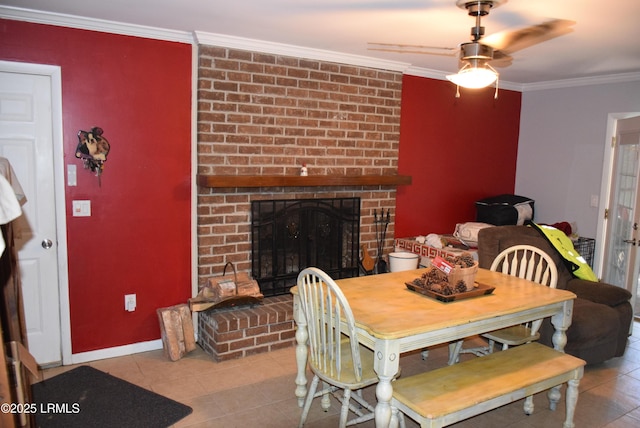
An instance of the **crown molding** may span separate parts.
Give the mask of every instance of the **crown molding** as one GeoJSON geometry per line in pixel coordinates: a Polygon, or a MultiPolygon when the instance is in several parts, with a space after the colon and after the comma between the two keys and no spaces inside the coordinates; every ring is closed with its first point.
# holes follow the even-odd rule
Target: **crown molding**
{"type": "Polygon", "coordinates": [[[189,43],[193,43],[193,33],[125,23],[124,23],[57,13],[39,11],[27,9],[0,5],[0,18],[25,21],[35,23],[46,24],[102,32],[175,42],[189,43]]]}
{"type": "Polygon", "coordinates": [[[565,88],[616,83],[622,83],[636,81],[640,81],[640,72],[628,72],[630,73],[625,73],[570,79],[557,80],[522,84],[522,91],[525,92],[541,90],[565,88]]]}
{"type": "Polygon", "coordinates": [[[410,67],[410,63],[384,60],[370,57],[312,48],[234,36],[196,31],[194,31],[194,38],[196,43],[201,44],[215,46],[272,54],[319,60],[337,63],[361,66],[399,72],[404,72],[410,67]]]}

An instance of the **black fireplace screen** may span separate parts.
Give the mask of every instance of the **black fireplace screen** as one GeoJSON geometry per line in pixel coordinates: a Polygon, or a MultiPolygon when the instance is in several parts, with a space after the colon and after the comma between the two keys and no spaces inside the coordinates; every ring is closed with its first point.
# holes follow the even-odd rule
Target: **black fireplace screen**
{"type": "Polygon", "coordinates": [[[262,293],[266,296],[286,294],[295,283],[298,273],[306,267],[318,267],[335,279],[357,276],[359,271],[358,259],[359,253],[360,198],[333,198],[325,199],[269,200],[252,202],[251,232],[252,236],[252,275],[258,281],[262,293]]]}

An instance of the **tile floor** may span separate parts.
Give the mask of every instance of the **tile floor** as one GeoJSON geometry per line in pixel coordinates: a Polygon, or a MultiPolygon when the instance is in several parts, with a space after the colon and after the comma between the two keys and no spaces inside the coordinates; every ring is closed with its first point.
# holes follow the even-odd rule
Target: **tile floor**
{"type": "MultiPolygon", "coordinates": [[[[194,412],[176,424],[175,428],[198,428],[202,427],[239,428],[284,428],[296,426],[301,412],[294,395],[296,366],[294,347],[282,350],[217,364],[199,348],[175,363],[164,358],[162,350],[91,362],[91,366],[191,406],[194,412]]],[[[575,420],[576,428],[634,428],[640,426],[640,323],[636,322],[634,335],[630,339],[625,357],[613,359],[603,364],[587,367],[581,385],[575,420]]],[[[454,427],[484,428],[535,428],[561,427],[564,419],[564,405],[562,399],[556,411],[549,411],[545,392],[535,396],[536,411],[530,416],[523,415],[522,400],[459,423],[454,427]]],[[[423,361],[418,353],[403,356],[401,362],[404,375],[445,365],[447,358],[446,346],[430,350],[428,361],[423,361]]],[[[336,427],[338,407],[336,400],[327,413],[321,410],[318,402],[314,402],[306,428],[336,427]]],[[[73,367],[67,366],[45,370],[45,377],[50,377],[73,367]]],[[[365,391],[365,397],[375,402],[373,387],[365,391]]],[[[418,425],[407,419],[407,426],[412,428],[418,425]]],[[[373,427],[372,421],[358,426],[373,427]]],[[[464,354],[462,358],[477,358],[464,354]]]]}

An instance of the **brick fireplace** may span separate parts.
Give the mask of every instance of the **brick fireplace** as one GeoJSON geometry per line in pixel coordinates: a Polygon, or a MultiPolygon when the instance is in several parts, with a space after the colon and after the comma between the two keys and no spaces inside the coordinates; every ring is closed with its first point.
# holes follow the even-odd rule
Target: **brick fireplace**
{"type": "MultiPolygon", "coordinates": [[[[309,177],[322,177],[375,175],[384,176],[397,174],[402,73],[398,72],[308,59],[204,45],[199,45],[198,75],[198,176],[298,176],[302,164],[307,164],[309,177]]],[[[391,210],[391,217],[385,247],[387,253],[393,247],[396,186],[390,185],[324,185],[315,183],[311,186],[271,187],[199,186],[197,207],[198,235],[198,279],[202,284],[211,276],[220,275],[226,262],[233,261],[238,271],[251,272],[251,202],[259,200],[335,198],[361,198],[360,243],[368,246],[371,256],[375,257],[375,234],[373,211],[391,210]]],[[[270,349],[258,339],[243,341],[242,352],[234,352],[232,358],[270,349]]],[[[292,345],[295,341],[292,332],[278,338],[278,346],[292,345]]],[[[232,309],[233,317],[245,319],[244,309],[232,309]]],[[[230,335],[236,340],[245,340],[247,331],[230,335]]],[[[200,313],[205,318],[214,319],[217,314],[200,313]]],[[[268,320],[263,335],[270,335],[268,320]]],[[[225,323],[213,320],[216,327],[225,323]]],[[[265,298],[265,308],[272,302],[265,298]]],[[[281,295],[275,303],[283,303],[281,295]]],[[[289,315],[274,315],[286,319],[289,315]]],[[[293,332],[293,321],[288,328],[293,332]]]]}

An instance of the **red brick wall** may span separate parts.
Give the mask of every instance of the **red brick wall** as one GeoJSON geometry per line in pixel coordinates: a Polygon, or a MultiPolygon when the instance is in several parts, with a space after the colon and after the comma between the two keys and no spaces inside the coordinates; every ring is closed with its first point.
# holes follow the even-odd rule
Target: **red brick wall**
{"type": "MultiPolygon", "coordinates": [[[[310,175],[330,175],[397,174],[402,73],[299,58],[207,46],[199,46],[198,108],[198,173],[228,175],[298,175],[302,164],[307,163],[310,175]]],[[[369,245],[371,257],[375,257],[375,229],[373,225],[373,210],[391,209],[391,223],[388,228],[385,252],[389,252],[393,244],[396,188],[392,186],[349,186],[343,187],[266,188],[246,189],[237,188],[213,189],[199,187],[198,192],[198,263],[200,280],[221,273],[226,262],[233,261],[239,271],[250,271],[250,201],[258,199],[285,199],[323,197],[361,197],[361,242],[369,245]]]]}

